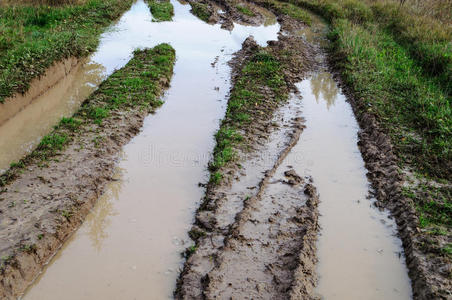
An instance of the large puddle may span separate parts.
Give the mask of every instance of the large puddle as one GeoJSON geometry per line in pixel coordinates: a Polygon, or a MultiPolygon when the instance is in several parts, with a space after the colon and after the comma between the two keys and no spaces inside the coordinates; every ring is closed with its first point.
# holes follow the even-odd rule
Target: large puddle
{"type": "Polygon", "coordinates": [[[321,215],[319,220],[321,228],[318,243],[318,262],[317,271],[319,278],[317,293],[324,299],[411,299],[411,288],[400,239],[396,237],[396,225],[387,212],[376,209],[372,204],[374,200],[369,197],[370,186],[366,176],[366,170],[357,143],[357,133],[359,128],[350,105],[328,72],[320,72],[303,81],[297,85],[302,97],[301,103],[306,126],[297,145],[293,148],[285,163],[293,166],[299,174],[312,177],[320,195],[319,211],[321,215]]]}
{"type": "Polygon", "coordinates": [[[126,63],[133,49],[139,47],[151,47],[162,42],[169,42],[176,50],[177,60],[170,88],[165,97],[165,103],[157,113],[145,119],[142,132],[124,147],[115,182],[111,183],[85,222],[59,252],[27,292],[23,299],[171,299],[182,260],[180,253],[187,247],[187,233],[192,224],[194,212],[204,191],[197,184],[207,179],[206,167],[214,144],[213,135],[225,110],[226,96],[230,87],[230,69],[227,62],[251,33],[259,44],[265,45],[267,41],[276,39],[279,25],[249,27],[236,24],[232,32],[222,30],[219,25],[208,25],[189,14],[189,6],[173,1],[175,16],[173,22],[155,23],[145,3],[139,0],[102,39],[99,51],[91,59],[102,62],[105,75],[126,63]]]}

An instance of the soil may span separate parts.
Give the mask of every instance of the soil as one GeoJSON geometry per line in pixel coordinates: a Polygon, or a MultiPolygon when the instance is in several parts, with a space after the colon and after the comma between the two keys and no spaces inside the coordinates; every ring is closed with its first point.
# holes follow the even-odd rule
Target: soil
{"type": "Polygon", "coordinates": [[[211,1],[207,0],[190,0],[187,2],[195,2],[204,4],[210,15],[208,22],[212,24],[220,23],[222,28],[231,31],[234,26],[234,22],[240,24],[257,26],[262,24],[266,24],[268,20],[277,19],[271,12],[251,2],[246,2],[248,8],[254,14],[251,16],[241,13],[233,3],[229,1],[215,0],[211,1]]]}

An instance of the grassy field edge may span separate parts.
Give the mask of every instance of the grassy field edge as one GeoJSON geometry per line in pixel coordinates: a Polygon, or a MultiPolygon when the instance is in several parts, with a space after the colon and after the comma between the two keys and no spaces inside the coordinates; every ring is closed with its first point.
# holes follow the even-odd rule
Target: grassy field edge
{"type": "Polygon", "coordinates": [[[34,6],[24,5],[0,6],[0,103],[16,93],[25,93],[28,89],[32,79],[38,78],[45,73],[46,69],[55,63],[69,57],[83,57],[95,50],[99,42],[99,36],[105,29],[125,11],[130,8],[134,0],[108,0],[104,1],[96,0],[88,0],[84,4],[55,6],[34,6]]]}

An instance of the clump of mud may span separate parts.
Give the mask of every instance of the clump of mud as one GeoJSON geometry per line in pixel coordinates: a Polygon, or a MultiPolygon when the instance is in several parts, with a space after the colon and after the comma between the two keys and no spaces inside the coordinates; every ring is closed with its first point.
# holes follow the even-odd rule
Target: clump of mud
{"type": "Polygon", "coordinates": [[[217,23],[220,24],[223,29],[232,30],[234,26],[234,23],[257,26],[258,25],[276,23],[276,16],[269,11],[251,2],[243,2],[220,0],[188,0],[187,2],[192,6],[191,12],[205,22],[213,24],[217,23]]]}

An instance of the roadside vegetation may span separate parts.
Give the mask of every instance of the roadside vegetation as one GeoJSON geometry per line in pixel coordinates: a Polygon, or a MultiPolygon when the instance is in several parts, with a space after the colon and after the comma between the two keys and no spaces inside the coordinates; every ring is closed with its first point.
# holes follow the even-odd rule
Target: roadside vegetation
{"type": "Polygon", "coordinates": [[[153,16],[153,21],[159,22],[164,21],[171,21],[173,16],[174,16],[174,10],[173,6],[170,2],[169,0],[146,0],[150,7],[151,12],[153,16]]]}
{"type": "MultiPolygon", "coordinates": [[[[121,69],[116,71],[85,101],[77,112],[71,117],[62,119],[51,133],[43,137],[36,150],[18,162],[11,165],[10,169],[0,177],[0,187],[4,187],[7,183],[16,178],[25,167],[33,163],[45,168],[49,159],[55,159],[62,150],[72,141],[85,131],[94,131],[101,126],[105,119],[110,117],[116,112],[136,108],[140,108],[152,111],[163,103],[160,98],[163,89],[168,85],[173,72],[173,66],[175,59],[175,51],[169,44],[161,44],[151,49],[136,50],[132,59],[121,69]]],[[[93,143],[100,142],[93,139],[93,143]]]]}
{"type": "Polygon", "coordinates": [[[389,132],[402,162],[414,167],[416,171],[431,177],[451,180],[452,174],[452,25],[427,16],[410,14],[411,10],[395,2],[383,2],[379,1],[368,3],[364,1],[348,0],[343,1],[337,0],[312,1],[307,0],[291,0],[304,7],[307,7],[321,14],[330,22],[335,57],[347,83],[353,90],[355,95],[371,111],[377,115],[380,122],[389,132]]]}
{"type": "Polygon", "coordinates": [[[4,4],[0,5],[0,103],[10,96],[16,93],[24,93],[28,90],[31,80],[44,74],[46,69],[54,63],[69,57],[82,57],[95,50],[98,44],[98,38],[105,28],[131,6],[134,0],[88,0],[82,1],[54,0],[40,1],[9,1],[10,5],[4,4]]]}

